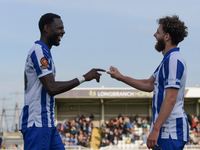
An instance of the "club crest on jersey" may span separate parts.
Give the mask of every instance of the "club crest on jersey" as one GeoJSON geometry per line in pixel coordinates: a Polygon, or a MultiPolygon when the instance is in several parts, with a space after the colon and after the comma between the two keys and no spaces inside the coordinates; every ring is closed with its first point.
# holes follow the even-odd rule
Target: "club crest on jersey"
{"type": "Polygon", "coordinates": [[[45,69],[49,67],[49,63],[47,59],[44,57],[43,58],[42,57],[40,61],[42,65],[41,66],[40,65],[41,69],[45,69]]]}

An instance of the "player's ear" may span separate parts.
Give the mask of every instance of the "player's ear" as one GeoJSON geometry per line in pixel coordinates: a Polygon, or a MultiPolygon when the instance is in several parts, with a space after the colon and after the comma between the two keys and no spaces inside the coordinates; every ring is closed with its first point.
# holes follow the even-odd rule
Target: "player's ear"
{"type": "Polygon", "coordinates": [[[165,35],[165,39],[166,41],[171,40],[171,37],[169,33],[166,33],[165,35]]]}
{"type": "Polygon", "coordinates": [[[46,23],[44,26],[44,30],[46,33],[50,33],[50,28],[46,23]]]}

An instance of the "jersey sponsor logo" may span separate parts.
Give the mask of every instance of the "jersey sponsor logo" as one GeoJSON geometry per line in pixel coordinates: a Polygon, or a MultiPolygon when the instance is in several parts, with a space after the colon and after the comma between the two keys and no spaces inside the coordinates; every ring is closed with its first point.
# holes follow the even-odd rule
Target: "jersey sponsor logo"
{"type": "Polygon", "coordinates": [[[41,69],[45,69],[49,67],[49,63],[47,59],[44,57],[43,58],[42,57],[40,61],[42,65],[41,66],[40,65],[41,69]]]}
{"type": "Polygon", "coordinates": [[[177,82],[181,82],[180,81],[179,79],[175,79],[171,78],[173,79],[166,79],[165,83],[166,82],[175,81],[177,82]]]}

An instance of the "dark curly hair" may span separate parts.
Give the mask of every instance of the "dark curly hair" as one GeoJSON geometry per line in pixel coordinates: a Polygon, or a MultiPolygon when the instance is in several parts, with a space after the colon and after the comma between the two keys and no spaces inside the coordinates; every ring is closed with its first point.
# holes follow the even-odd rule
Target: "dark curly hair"
{"type": "Polygon", "coordinates": [[[183,41],[186,36],[187,38],[188,33],[188,29],[185,25],[185,23],[181,21],[177,15],[173,15],[172,17],[167,16],[163,18],[158,19],[157,22],[158,24],[162,25],[162,28],[165,33],[169,33],[169,34],[171,37],[172,44],[177,46],[179,43],[179,42],[183,41]]]}
{"type": "Polygon", "coordinates": [[[61,18],[59,15],[51,13],[47,13],[45,14],[40,18],[39,22],[38,26],[39,25],[40,32],[42,33],[43,29],[44,29],[44,25],[48,24],[49,26],[53,21],[54,23],[54,18],[61,18]]]}

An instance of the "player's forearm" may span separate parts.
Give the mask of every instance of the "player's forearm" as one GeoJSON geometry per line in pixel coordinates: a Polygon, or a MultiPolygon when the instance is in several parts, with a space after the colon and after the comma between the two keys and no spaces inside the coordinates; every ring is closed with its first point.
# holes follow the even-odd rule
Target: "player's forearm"
{"type": "Polygon", "coordinates": [[[154,89],[154,87],[152,83],[151,85],[147,79],[140,80],[134,79],[130,77],[121,75],[119,79],[117,79],[131,86],[132,87],[136,88],[137,89],[148,92],[152,92],[154,89]]]}
{"type": "Polygon", "coordinates": [[[68,91],[76,87],[80,84],[78,79],[76,77],[75,79],[68,81],[62,82],[58,81],[60,82],[56,81],[54,84],[54,85],[51,86],[48,91],[47,91],[50,96],[54,96],[61,93],[68,91]]]}
{"type": "Polygon", "coordinates": [[[76,78],[72,80],[68,81],[61,82],[57,81],[56,82],[52,74],[48,74],[50,75],[47,75],[41,78],[40,79],[41,82],[44,87],[49,95],[52,96],[54,96],[63,92],[65,92],[79,85],[80,83],[78,79],[76,78]]]}
{"type": "Polygon", "coordinates": [[[65,92],[72,89],[73,88],[77,86],[81,83],[85,81],[89,81],[93,79],[96,79],[97,82],[99,82],[101,74],[99,73],[98,72],[98,71],[102,71],[105,72],[105,70],[97,68],[94,68],[89,71],[89,72],[82,76],[78,78],[76,78],[72,80],[63,82],[57,81],[55,81],[55,79],[52,73],[47,75],[40,78],[39,77],[40,81],[46,90],[49,95],[51,96],[55,96],[57,94],[61,94],[59,93],[65,92]]]}

